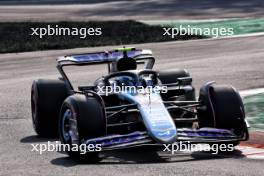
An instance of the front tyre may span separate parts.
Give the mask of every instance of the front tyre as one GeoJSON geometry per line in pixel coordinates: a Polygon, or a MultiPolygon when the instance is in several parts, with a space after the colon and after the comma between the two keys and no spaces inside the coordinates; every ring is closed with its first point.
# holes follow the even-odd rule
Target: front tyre
{"type": "Polygon", "coordinates": [[[104,105],[99,96],[95,94],[92,96],[88,96],[80,94],[76,94],[67,98],[64,102],[61,109],[59,125],[59,131],[61,142],[71,147],[67,152],[71,158],[87,162],[92,163],[100,161],[99,153],[101,148],[97,145],[89,149],[93,151],[88,151],[86,147],[83,142],[89,139],[104,136],[106,135],[106,117],[105,112],[104,105]],[[77,146],[78,150],[71,150],[77,146]]]}
{"type": "MultiPolygon", "coordinates": [[[[205,127],[210,127],[223,129],[227,129],[232,131],[238,136],[242,136],[247,133],[247,129],[245,121],[245,115],[244,106],[241,98],[237,91],[233,87],[229,86],[221,85],[207,85],[200,90],[200,94],[199,99],[205,107],[198,110],[198,114],[199,126],[200,128],[205,127]]],[[[234,142],[233,145],[238,145],[240,142],[234,142]]]]}

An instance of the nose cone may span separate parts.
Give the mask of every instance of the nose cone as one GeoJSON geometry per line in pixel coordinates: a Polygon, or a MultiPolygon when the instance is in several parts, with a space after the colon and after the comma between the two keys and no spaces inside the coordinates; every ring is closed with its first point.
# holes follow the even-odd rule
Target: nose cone
{"type": "Polygon", "coordinates": [[[153,93],[148,95],[144,94],[138,94],[134,95],[124,94],[121,96],[125,97],[133,103],[136,103],[141,114],[142,119],[145,126],[149,135],[150,136],[156,141],[159,143],[174,143],[177,139],[177,130],[173,120],[170,115],[163,103],[163,101],[160,95],[155,93],[153,93]]]}

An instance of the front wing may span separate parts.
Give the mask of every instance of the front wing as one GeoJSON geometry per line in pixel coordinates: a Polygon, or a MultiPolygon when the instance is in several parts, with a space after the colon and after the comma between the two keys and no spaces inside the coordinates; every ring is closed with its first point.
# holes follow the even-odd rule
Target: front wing
{"type": "MultiPolygon", "coordinates": [[[[187,128],[177,129],[177,139],[175,142],[183,141],[193,143],[210,143],[231,142],[235,142],[247,140],[249,134],[245,134],[245,136],[236,136],[232,131],[224,129],[210,128],[203,128],[196,130],[191,129],[187,128]]],[[[102,148],[102,151],[109,150],[121,149],[126,148],[142,146],[147,145],[155,145],[159,146],[164,144],[157,142],[150,137],[147,132],[143,132],[137,131],[132,133],[121,135],[113,135],[86,140],[84,143],[87,145],[92,144],[100,144],[102,148]]]]}

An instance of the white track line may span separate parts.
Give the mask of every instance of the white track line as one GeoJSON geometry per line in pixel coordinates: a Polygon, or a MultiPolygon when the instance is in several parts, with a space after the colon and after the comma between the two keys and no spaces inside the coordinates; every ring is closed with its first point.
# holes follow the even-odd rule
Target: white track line
{"type": "Polygon", "coordinates": [[[264,93],[264,88],[256,88],[258,89],[253,89],[247,90],[239,91],[239,94],[243,97],[245,97],[259,94],[264,93]]]}

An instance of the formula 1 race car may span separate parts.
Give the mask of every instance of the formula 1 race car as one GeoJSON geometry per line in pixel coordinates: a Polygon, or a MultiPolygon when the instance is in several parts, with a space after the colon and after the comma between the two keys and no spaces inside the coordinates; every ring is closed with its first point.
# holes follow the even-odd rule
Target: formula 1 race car
{"type": "Polygon", "coordinates": [[[195,97],[195,92],[190,75],[186,70],[161,71],[153,70],[155,60],[151,51],[125,47],[110,51],[64,56],[57,59],[57,67],[62,77],[56,80],[39,79],[33,82],[31,93],[31,102],[33,125],[37,134],[42,137],[59,135],[62,143],[70,145],[99,145],[101,150],[82,154],[78,151],[67,151],[72,158],[87,158],[91,161],[97,161],[100,151],[112,150],[150,145],[156,145],[171,144],[180,141],[188,141],[192,143],[206,143],[210,144],[225,143],[237,145],[240,141],[247,140],[249,136],[242,99],[236,90],[230,86],[217,85],[210,82],[201,87],[198,98],[195,97]],[[104,64],[108,67],[108,74],[94,80],[93,85],[80,86],[75,90],[63,68],[69,66],[82,66],[104,64]],[[136,68],[143,63],[144,69],[136,68]]]}

